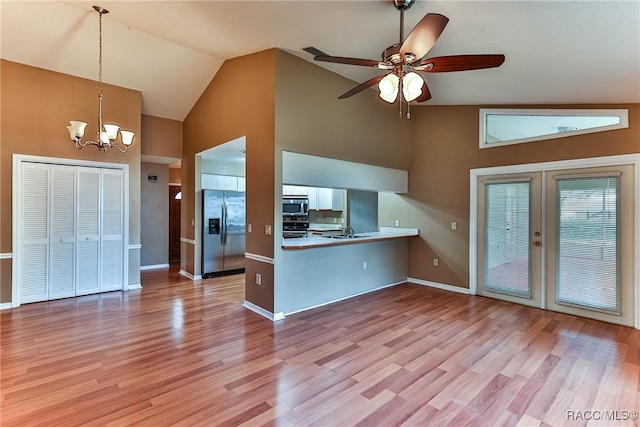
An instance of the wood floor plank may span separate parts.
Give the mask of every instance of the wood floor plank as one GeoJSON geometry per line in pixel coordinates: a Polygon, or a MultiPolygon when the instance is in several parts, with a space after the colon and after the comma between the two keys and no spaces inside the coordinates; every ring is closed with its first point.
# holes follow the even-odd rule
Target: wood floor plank
{"type": "MultiPolygon", "coordinates": [[[[0,425],[5,426],[203,426],[413,426],[449,425],[463,426],[567,425],[567,410],[636,410],[640,404],[640,331],[568,315],[415,285],[403,284],[291,316],[274,323],[244,308],[244,275],[230,276],[192,282],[171,269],[142,272],[143,289],[31,304],[0,312],[0,425]]],[[[638,427],[632,421],[614,424],[638,427]]]]}

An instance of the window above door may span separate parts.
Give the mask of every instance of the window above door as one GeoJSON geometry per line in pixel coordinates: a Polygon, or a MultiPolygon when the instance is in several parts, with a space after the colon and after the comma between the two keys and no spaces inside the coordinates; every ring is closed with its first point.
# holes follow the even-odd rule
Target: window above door
{"type": "Polygon", "coordinates": [[[628,110],[623,109],[506,109],[480,109],[480,125],[479,144],[480,148],[488,148],[571,136],[619,129],[628,128],[628,110]]]}

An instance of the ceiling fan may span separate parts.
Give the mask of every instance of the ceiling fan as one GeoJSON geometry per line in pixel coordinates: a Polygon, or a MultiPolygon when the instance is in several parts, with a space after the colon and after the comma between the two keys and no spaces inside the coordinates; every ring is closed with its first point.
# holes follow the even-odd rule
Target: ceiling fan
{"type": "Polygon", "coordinates": [[[389,71],[388,73],[377,76],[353,88],[338,98],[345,99],[377,84],[380,90],[380,97],[388,103],[394,103],[399,97],[399,92],[403,95],[400,99],[400,116],[402,116],[402,97],[408,105],[410,101],[425,102],[432,97],[426,82],[417,72],[449,72],[491,68],[500,66],[505,61],[505,56],[501,54],[469,55],[457,55],[427,58],[425,57],[434,45],[450,19],[442,15],[433,13],[426,14],[405,39],[403,35],[404,19],[404,11],[409,9],[416,0],[393,0],[394,7],[400,11],[400,42],[385,49],[382,53],[382,61],[365,59],[331,56],[313,47],[305,48],[307,52],[313,54],[316,61],[371,67],[389,71]]]}

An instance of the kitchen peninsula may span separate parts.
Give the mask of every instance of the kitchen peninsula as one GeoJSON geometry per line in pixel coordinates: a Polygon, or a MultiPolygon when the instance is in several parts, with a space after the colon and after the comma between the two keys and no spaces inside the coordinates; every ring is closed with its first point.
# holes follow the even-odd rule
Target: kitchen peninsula
{"type": "Polygon", "coordinates": [[[277,311],[286,315],[320,306],[358,295],[405,282],[408,275],[408,239],[418,235],[418,229],[385,227],[381,227],[379,232],[365,233],[348,238],[320,237],[316,236],[303,238],[284,239],[281,252],[280,288],[276,295],[277,311]]]}
{"type": "Polygon", "coordinates": [[[351,237],[343,237],[342,235],[320,236],[314,236],[303,238],[287,239],[283,239],[282,249],[289,250],[302,249],[306,249],[347,244],[356,244],[411,237],[418,235],[418,229],[412,228],[403,228],[381,227],[379,232],[362,233],[358,233],[351,237]]]}

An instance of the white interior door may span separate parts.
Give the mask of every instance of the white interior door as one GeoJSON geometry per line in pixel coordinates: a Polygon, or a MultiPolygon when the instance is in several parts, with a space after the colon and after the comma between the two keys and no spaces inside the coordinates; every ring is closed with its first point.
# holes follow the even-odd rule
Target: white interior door
{"type": "Polygon", "coordinates": [[[22,188],[21,201],[22,223],[20,232],[22,241],[20,259],[20,294],[21,302],[29,302],[42,301],[48,299],[49,251],[49,220],[48,216],[49,202],[49,165],[33,163],[23,165],[21,180],[22,188]]]}
{"type": "Polygon", "coordinates": [[[75,252],[76,240],[75,236],[76,212],[75,202],[76,198],[75,190],[76,182],[76,168],[71,166],[50,165],[50,233],[49,262],[50,260],[49,291],[48,299],[62,298],[75,296],[75,252]]]}
{"type": "Polygon", "coordinates": [[[102,192],[101,239],[101,291],[119,290],[123,289],[123,262],[124,220],[123,211],[124,207],[123,192],[123,175],[121,170],[102,169],[102,192]]]}
{"type": "Polygon", "coordinates": [[[100,201],[101,197],[100,192],[101,188],[100,181],[101,169],[86,167],[77,167],[77,223],[76,282],[76,296],[100,292],[100,226],[101,216],[100,201]]]}

